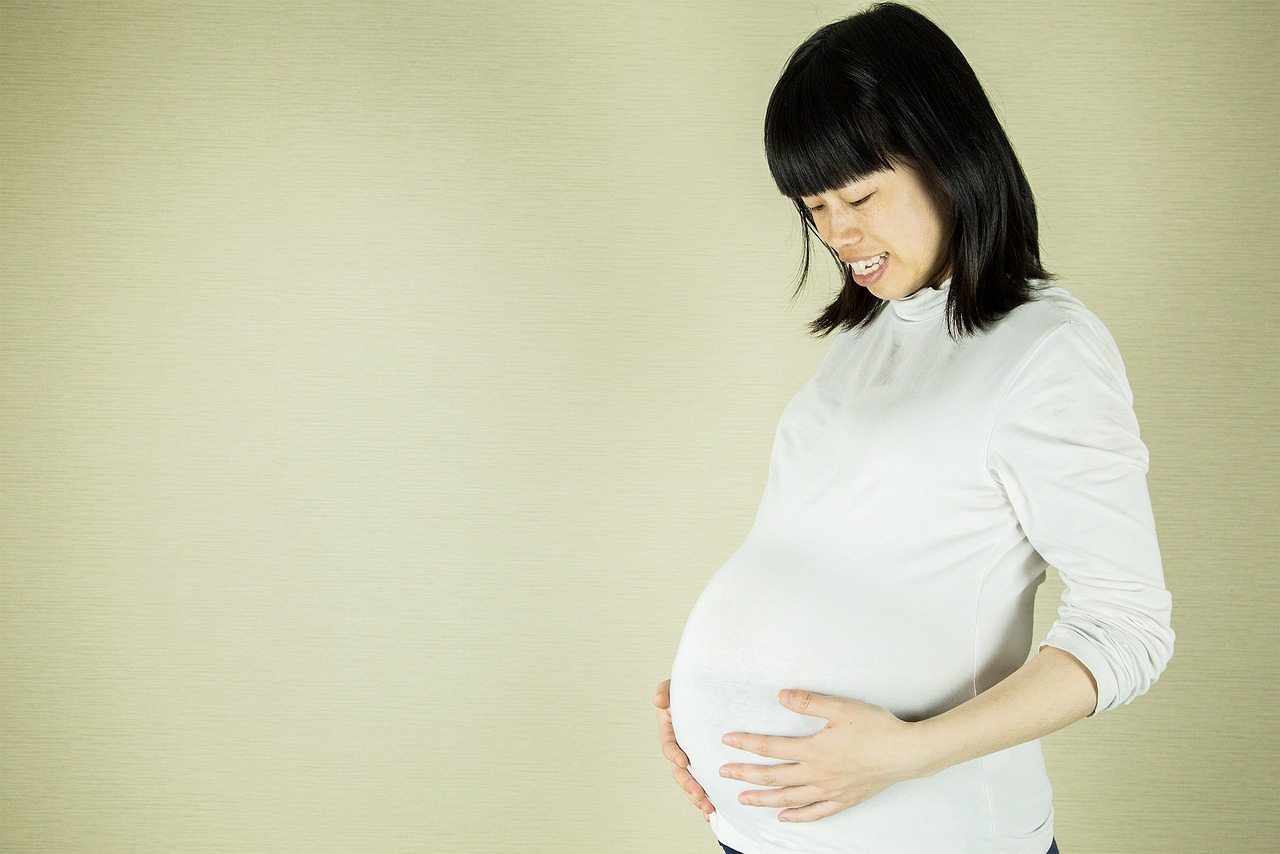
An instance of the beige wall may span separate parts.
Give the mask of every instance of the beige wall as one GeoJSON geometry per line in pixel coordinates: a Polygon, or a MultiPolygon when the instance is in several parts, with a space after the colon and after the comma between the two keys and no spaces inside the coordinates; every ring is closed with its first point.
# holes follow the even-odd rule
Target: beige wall
{"type": "MultiPolygon", "coordinates": [[[[649,694],[668,669],[684,618],[702,585],[748,530],[762,484],[775,418],[826,349],[802,332],[823,291],[788,307],[798,236],[787,205],[774,195],[759,146],[762,107],[787,53],[810,31],[850,7],[812,0],[468,3],[2,2],[0,17],[0,270],[0,502],[0,849],[17,852],[705,852],[715,846],[656,752],[649,694]]],[[[1048,740],[1064,852],[1269,852],[1277,847],[1276,385],[1278,18],[1276,3],[934,0],[923,7],[953,34],[991,91],[1040,198],[1048,261],[1109,325],[1125,354],[1153,464],[1150,480],[1175,604],[1179,646],[1169,672],[1147,698],[1048,740]]]]}

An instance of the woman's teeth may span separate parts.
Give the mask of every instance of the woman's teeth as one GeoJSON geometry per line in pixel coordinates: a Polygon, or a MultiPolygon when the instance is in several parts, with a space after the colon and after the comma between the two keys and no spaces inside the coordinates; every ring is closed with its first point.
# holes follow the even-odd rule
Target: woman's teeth
{"type": "Polygon", "coordinates": [[[885,252],[873,258],[862,261],[853,262],[850,266],[854,274],[861,276],[874,271],[879,268],[887,257],[889,253],[885,252]]]}

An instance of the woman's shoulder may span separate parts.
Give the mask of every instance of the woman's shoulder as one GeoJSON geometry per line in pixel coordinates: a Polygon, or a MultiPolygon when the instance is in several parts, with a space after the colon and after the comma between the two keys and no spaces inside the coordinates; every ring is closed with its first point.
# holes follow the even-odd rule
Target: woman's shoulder
{"type": "Polygon", "coordinates": [[[1101,326],[1101,321],[1076,297],[1063,287],[1047,281],[1034,281],[1032,285],[1032,295],[1030,300],[1012,311],[1006,319],[1029,326],[1042,326],[1055,327],[1068,322],[1083,323],[1090,326],[1096,324],[1101,326]]]}
{"type": "Polygon", "coordinates": [[[1037,282],[1032,299],[1010,312],[997,326],[995,337],[1002,339],[1002,346],[1007,348],[1006,355],[1021,366],[1019,370],[1039,365],[1042,371],[1063,371],[1079,375],[1093,368],[1099,376],[1108,376],[1114,381],[1125,381],[1125,367],[1114,339],[1102,321],[1077,298],[1062,287],[1045,282],[1037,282]]]}
{"type": "Polygon", "coordinates": [[[1115,343],[1105,325],[1083,302],[1061,286],[1043,281],[1033,283],[1032,299],[1010,311],[995,327],[1011,345],[1034,348],[1039,347],[1047,338],[1068,339],[1084,338],[1094,340],[1105,349],[1115,349],[1115,343]]]}

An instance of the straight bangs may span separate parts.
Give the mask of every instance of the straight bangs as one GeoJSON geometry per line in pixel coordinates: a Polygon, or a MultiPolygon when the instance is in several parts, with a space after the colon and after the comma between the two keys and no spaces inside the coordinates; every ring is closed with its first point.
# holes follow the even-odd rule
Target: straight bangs
{"type": "Polygon", "coordinates": [[[820,44],[813,50],[796,52],[775,87],[766,110],[764,136],[767,161],[774,181],[781,194],[794,200],[846,186],[874,172],[890,168],[896,147],[891,144],[888,126],[865,88],[842,75],[838,63],[828,61],[820,44]]]}
{"type": "Polygon", "coordinates": [[[949,265],[951,278],[947,299],[947,327],[955,339],[984,331],[1012,309],[1032,299],[1032,282],[1052,278],[1041,262],[1035,204],[1023,170],[974,71],[953,41],[934,23],[911,8],[895,3],[877,3],[863,12],[820,28],[792,53],[769,99],[764,122],[764,143],[770,172],[781,194],[793,201],[804,228],[796,295],[808,279],[816,238],[839,269],[843,289],[809,328],[818,335],[864,327],[888,304],[857,284],[836,250],[824,243],[802,198],[840,189],[875,172],[906,162],[916,169],[950,215],[951,228],[938,269],[927,274],[920,287],[937,286],[949,265]]]}

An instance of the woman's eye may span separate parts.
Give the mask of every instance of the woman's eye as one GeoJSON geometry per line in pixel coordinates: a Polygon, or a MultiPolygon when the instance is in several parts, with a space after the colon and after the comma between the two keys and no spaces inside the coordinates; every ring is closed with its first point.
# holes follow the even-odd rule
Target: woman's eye
{"type": "Polygon", "coordinates": [[[856,207],[862,205],[870,199],[873,194],[868,194],[868,195],[857,200],[849,203],[852,206],[856,207]]]}
{"type": "Polygon", "coordinates": [[[810,206],[806,204],[806,209],[811,213],[819,211],[823,209],[825,205],[819,204],[810,206]]]}

